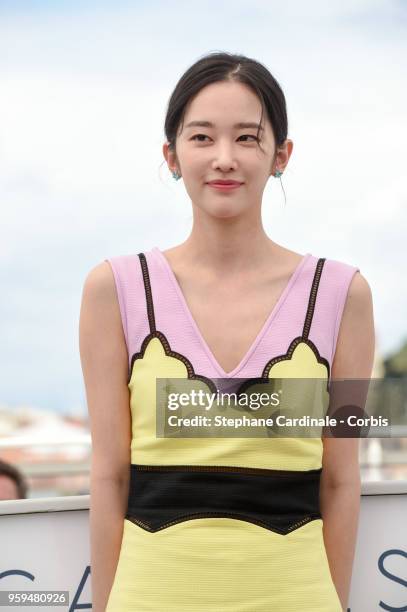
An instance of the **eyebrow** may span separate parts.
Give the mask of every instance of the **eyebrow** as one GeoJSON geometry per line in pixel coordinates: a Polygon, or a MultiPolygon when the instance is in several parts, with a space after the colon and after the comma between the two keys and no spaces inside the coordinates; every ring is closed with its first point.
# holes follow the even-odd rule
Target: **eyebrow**
{"type": "MultiPolygon", "coordinates": [[[[256,122],[239,122],[232,127],[237,128],[253,128],[261,130],[259,131],[264,131],[264,128],[256,122]]],[[[186,128],[193,127],[207,127],[211,128],[215,127],[214,124],[208,121],[199,121],[195,120],[190,122],[185,126],[186,128]]]]}

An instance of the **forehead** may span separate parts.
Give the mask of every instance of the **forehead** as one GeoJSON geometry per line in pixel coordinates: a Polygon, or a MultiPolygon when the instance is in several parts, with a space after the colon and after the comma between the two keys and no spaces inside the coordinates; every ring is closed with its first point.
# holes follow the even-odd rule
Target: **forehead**
{"type": "MultiPolygon", "coordinates": [[[[207,121],[211,123],[216,127],[232,127],[239,123],[252,123],[256,125],[260,123],[261,111],[262,111],[260,99],[252,89],[244,84],[236,82],[217,82],[206,86],[202,89],[196,95],[187,105],[184,116],[184,129],[191,121],[207,121]]],[[[267,132],[271,128],[266,112],[263,113],[262,125],[267,132]]]]}

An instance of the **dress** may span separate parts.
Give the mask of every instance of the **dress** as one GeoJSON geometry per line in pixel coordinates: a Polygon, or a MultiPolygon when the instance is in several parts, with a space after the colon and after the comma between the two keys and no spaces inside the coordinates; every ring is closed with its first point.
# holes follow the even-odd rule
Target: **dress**
{"type": "Polygon", "coordinates": [[[322,469],[322,438],[266,437],[192,438],[156,437],[156,378],[181,378],[213,390],[216,379],[255,378],[259,379],[309,377],[329,379],[341,319],[350,282],[357,268],[339,261],[304,255],[247,353],[232,372],[226,373],[217,362],[195,323],[177,280],[165,256],[156,246],[144,253],[116,256],[108,259],[113,271],[129,358],[128,382],[132,423],[130,486],[120,554],[106,612],[299,612],[343,612],[330,572],[322,532],[323,524],[319,508],[319,481],[322,469]]]}

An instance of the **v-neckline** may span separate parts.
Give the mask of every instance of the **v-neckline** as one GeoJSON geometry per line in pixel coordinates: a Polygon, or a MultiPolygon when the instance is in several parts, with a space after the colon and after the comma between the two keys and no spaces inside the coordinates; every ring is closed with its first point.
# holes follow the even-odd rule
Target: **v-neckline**
{"type": "Polygon", "coordinates": [[[167,271],[170,280],[174,288],[185,313],[196,335],[214,367],[220,374],[220,378],[233,378],[242,369],[252,354],[269,327],[289,293],[305,263],[311,255],[311,253],[306,253],[297,265],[280,295],[260,330],[251,344],[245,354],[235,368],[229,372],[225,372],[210,348],[202,334],[194,318],[176,277],[168,260],[161,250],[157,247],[153,247],[151,251],[156,253],[167,271]]]}

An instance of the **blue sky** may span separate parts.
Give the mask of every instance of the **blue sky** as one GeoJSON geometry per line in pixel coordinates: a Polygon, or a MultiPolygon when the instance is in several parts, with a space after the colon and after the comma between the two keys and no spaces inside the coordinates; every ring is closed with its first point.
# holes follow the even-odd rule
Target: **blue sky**
{"type": "Polygon", "coordinates": [[[406,4],[392,1],[288,2],[237,0],[233,2],[5,2],[0,0],[0,282],[3,290],[1,304],[0,406],[28,404],[68,412],[86,412],[78,345],[78,319],[83,282],[89,270],[110,255],[139,252],[156,245],[164,249],[184,241],[191,227],[191,205],[180,180],[176,185],[162,161],[163,124],[168,97],[184,70],[206,52],[218,50],[242,53],[262,61],[278,79],[286,95],[289,119],[289,136],[294,142],[294,150],[283,179],[287,200],[286,206],[278,181],[269,181],[264,194],[263,221],[270,238],[296,251],[340,260],[358,266],[371,285],[374,302],[378,348],[384,354],[397,348],[406,336],[407,287],[403,277],[406,258],[407,199],[405,175],[406,111],[406,4]]]}

